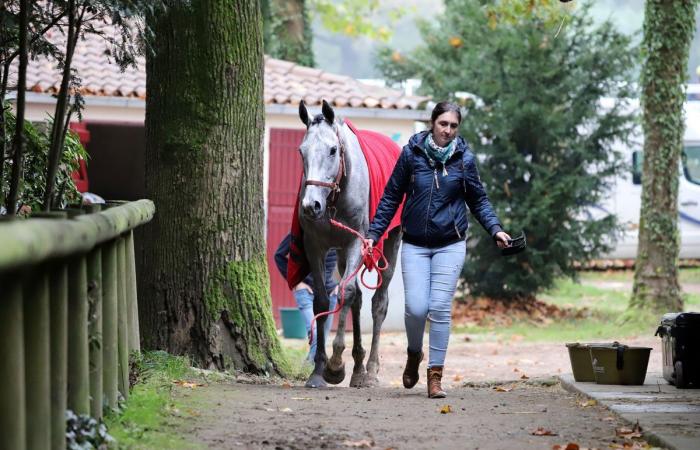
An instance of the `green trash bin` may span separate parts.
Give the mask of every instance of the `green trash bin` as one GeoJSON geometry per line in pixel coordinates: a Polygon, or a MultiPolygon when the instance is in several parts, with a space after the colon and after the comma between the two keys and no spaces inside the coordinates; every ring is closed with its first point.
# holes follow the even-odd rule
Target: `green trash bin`
{"type": "Polygon", "coordinates": [[[595,378],[589,348],[591,344],[585,343],[567,343],[566,346],[568,350],[574,378],[575,382],[595,382],[595,378]]]}
{"type": "Polygon", "coordinates": [[[297,307],[281,307],[279,310],[283,331],[283,335],[285,338],[298,339],[306,339],[307,337],[306,327],[304,319],[301,313],[297,307]]]}
{"type": "Polygon", "coordinates": [[[645,379],[650,353],[652,349],[648,347],[633,347],[624,345],[617,343],[612,344],[596,345],[589,346],[592,364],[596,383],[601,384],[632,385],[643,385],[645,379]]]}

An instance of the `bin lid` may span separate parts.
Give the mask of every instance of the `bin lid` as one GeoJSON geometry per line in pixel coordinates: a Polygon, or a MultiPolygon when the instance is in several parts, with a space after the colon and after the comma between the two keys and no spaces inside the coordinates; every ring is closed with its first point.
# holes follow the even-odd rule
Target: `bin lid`
{"type": "Polygon", "coordinates": [[[661,321],[661,325],[668,326],[673,326],[673,325],[682,327],[687,326],[700,326],[700,312],[678,312],[676,313],[668,313],[663,315],[661,321]]]}

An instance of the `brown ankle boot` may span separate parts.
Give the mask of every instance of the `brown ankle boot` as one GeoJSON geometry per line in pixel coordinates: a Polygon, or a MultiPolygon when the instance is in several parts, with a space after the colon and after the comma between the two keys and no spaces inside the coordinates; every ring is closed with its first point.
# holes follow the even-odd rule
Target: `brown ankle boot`
{"type": "Polygon", "coordinates": [[[416,352],[414,353],[407,349],[407,359],[405,368],[403,374],[403,384],[405,388],[409,389],[415,386],[419,379],[419,373],[418,371],[420,363],[423,359],[424,355],[422,351],[416,352]]]}
{"type": "Polygon", "coordinates": [[[429,398],[446,398],[446,393],[442,389],[441,384],[441,380],[443,371],[443,367],[439,366],[435,366],[427,369],[427,384],[428,394],[429,398]]]}

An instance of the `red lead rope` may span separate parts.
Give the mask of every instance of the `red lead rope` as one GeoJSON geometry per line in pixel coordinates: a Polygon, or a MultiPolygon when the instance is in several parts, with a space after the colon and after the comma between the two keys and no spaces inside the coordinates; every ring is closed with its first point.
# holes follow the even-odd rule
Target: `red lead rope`
{"type": "Polygon", "coordinates": [[[339,301],[336,307],[333,311],[328,311],[317,314],[312,320],[311,331],[309,338],[309,343],[313,341],[314,325],[318,317],[334,314],[339,311],[343,307],[345,299],[345,290],[347,283],[355,278],[362,268],[360,279],[362,285],[369,289],[377,289],[383,284],[382,273],[388,266],[388,262],[380,249],[375,247],[370,247],[365,243],[364,238],[359,232],[331,218],[330,223],[334,226],[350,233],[361,239],[363,243],[361,249],[362,261],[350,275],[341,280],[339,287],[340,292],[339,301]],[[364,280],[365,273],[377,269],[377,284],[373,286],[368,285],[364,280]]]}

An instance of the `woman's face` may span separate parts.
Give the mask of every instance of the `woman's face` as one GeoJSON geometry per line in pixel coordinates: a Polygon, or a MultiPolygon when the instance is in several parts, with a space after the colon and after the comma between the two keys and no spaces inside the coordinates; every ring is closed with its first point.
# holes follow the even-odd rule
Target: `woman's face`
{"type": "Polygon", "coordinates": [[[448,111],[438,116],[436,120],[433,123],[432,127],[433,139],[438,146],[443,147],[447,146],[456,136],[459,125],[458,115],[453,111],[448,111]]]}

